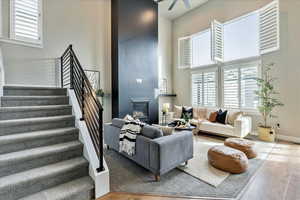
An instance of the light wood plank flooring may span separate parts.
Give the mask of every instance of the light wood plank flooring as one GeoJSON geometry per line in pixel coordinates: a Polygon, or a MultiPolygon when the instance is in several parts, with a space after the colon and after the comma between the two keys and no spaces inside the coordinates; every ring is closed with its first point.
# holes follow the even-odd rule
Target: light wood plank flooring
{"type": "MultiPolygon", "coordinates": [[[[300,200],[300,145],[284,142],[278,142],[268,158],[261,168],[259,170],[253,180],[246,189],[244,193],[240,199],[243,200],[300,200]]],[[[116,193],[111,193],[98,200],[190,200],[196,198],[176,198],[157,196],[138,195],[134,194],[116,193]]]]}

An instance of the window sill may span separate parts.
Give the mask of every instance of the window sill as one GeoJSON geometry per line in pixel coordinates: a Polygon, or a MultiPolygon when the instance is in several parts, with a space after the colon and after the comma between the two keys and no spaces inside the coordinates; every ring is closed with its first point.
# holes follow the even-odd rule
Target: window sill
{"type": "Polygon", "coordinates": [[[38,44],[26,42],[21,41],[12,39],[5,38],[1,37],[3,38],[0,38],[0,42],[11,44],[24,46],[27,47],[39,48],[43,48],[43,44],[38,44]]]}

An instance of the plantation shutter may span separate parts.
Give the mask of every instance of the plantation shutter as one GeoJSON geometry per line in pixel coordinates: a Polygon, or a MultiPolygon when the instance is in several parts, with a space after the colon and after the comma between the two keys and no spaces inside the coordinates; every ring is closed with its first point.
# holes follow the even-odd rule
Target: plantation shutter
{"type": "Polygon", "coordinates": [[[201,73],[199,74],[192,74],[192,103],[195,107],[196,106],[202,105],[203,101],[203,74],[201,73]]]}
{"type": "Polygon", "coordinates": [[[279,4],[278,0],[275,0],[269,4],[264,7],[260,9],[259,17],[260,39],[260,52],[261,54],[265,54],[274,51],[279,50],[280,46],[280,41],[279,12],[279,4]]]}
{"type": "Polygon", "coordinates": [[[178,64],[178,68],[182,69],[185,68],[189,68],[191,65],[191,41],[190,37],[185,37],[183,38],[179,38],[178,43],[178,55],[179,53],[178,59],[179,57],[178,64]]]}
{"type": "Polygon", "coordinates": [[[212,55],[212,59],[213,61],[217,61],[222,62],[224,59],[224,44],[223,35],[224,31],[223,28],[223,24],[215,20],[214,20],[211,25],[212,49],[211,47],[212,55]]]}
{"type": "Polygon", "coordinates": [[[241,108],[248,109],[256,109],[258,105],[258,99],[256,94],[255,93],[258,89],[257,81],[256,80],[258,76],[258,65],[252,65],[250,66],[241,68],[240,71],[241,75],[241,108]]]}
{"type": "Polygon", "coordinates": [[[12,23],[11,30],[11,35],[12,39],[20,40],[22,41],[34,43],[41,43],[41,31],[42,33],[41,26],[41,0],[12,0],[11,3],[11,25],[12,23]]]}
{"type": "Polygon", "coordinates": [[[239,84],[239,69],[237,68],[231,68],[227,69],[224,69],[223,76],[223,95],[224,107],[227,108],[239,108],[239,84]]]}
{"type": "Polygon", "coordinates": [[[204,99],[203,104],[205,106],[211,107],[215,107],[216,105],[216,89],[217,91],[216,85],[217,87],[216,80],[216,72],[204,72],[203,75],[203,95],[204,99]]]}

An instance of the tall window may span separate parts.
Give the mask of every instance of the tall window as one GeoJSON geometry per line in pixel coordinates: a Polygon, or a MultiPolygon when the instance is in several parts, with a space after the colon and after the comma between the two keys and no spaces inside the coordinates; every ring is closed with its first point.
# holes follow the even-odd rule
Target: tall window
{"type": "Polygon", "coordinates": [[[217,72],[218,71],[214,70],[212,71],[206,71],[198,72],[194,74],[192,74],[192,103],[195,107],[196,106],[217,107],[217,72]]]}
{"type": "Polygon", "coordinates": [[[254,91],[259,90],[256,82],[256,78],[259,77],[259,62],[253,62],[245,64],[239,64],[231,66],[225,66],[223,70],[223,103],[225,108],[238,109],[256,109],[258,105],[258,99],[254,91]]]}
{"type": "Polygon", "coordinates": [[[11,30],[10,37],[13,39],[29,43],[41,44],[42,42],[42,0],[11,0],[11,30]]]}

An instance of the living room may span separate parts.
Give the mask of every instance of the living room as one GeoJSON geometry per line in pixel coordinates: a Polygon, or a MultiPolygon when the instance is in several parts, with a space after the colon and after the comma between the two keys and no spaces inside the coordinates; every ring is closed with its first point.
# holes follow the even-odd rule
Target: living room
{"type": "MultiPolygon", "coordinates": [[[[154,93],[158,101],[158,111],[146,106],[152,102],[153,90],[140,98],[135,98],[127,104],[127,110],[115,119],[104,126],[104,141],[107,146],[105,153],[108,165],[113,166],[110,172],[112,193],[106,198],[127,199],[134,198],[145,199],[152,195],[160,200],[164,197],[218,199],[296,199],[299,195],[291,183],[281,180],[267,181],[265,177],[276,176],[280,179],[279,170],[286,170],[283,166],[289,163],[293,166],[288,173],[289,180],[295,183],[298,178],[294,171],[299,162],[298,154],[294,153],[289,157],[289,148],[299,151],[299,141],[297,123],[300,119],[294,114],[298,106],[299,94],[295,92],[298,86],[294,84],[299,74],[291,49],[297,48],[291,38],[300,29],[291,25],[299,3],[292,1],[226,1],[210,0],[208,1],[191,1],[189,5],[182,1],[158,1],[158,90],[154,93]],[[242,150],[248,158],[246,170],[242,167],[235,171],[233,161],[226,161],[219,155],[231,148],[242,150]],[[126,123],[139,119],[153,126],[140,129],[140,134],[149,139],[144,141],[137,136],[130,144],[121,148],[122,141],[133,135],[126,135],[126,130],[132,128],[126,123]],[[158,112],[158,121],[144,117],[158,112]],[[133,147],[135,154],[124,153],[133,147]],[[266,169],[279,167],[271,173],[266,169]],[[273,193],[265,191],[274,186],[273,193]],[[280,187],[286,188],[282,193],[278,192],[280,187]],[[157,136],[160,128],[163,137],[157,136]]],[[[133,78],[132,85],[136,81],[137,87],[143,88],[143,78],[133,78]]],[[[122,25],[122,20],[117,21],[122,25]]],[[[139,90],[131,86],[133,90],[139,90]]]]}
{"type": "Polygon", "coordinates": [[[298,66],[300,2],[296,0],[0,0],[0,200],[72,200],[107,200],[236,199],[291,200],[300,199],[298,187],[300,180],[300,140],[299,129],[300,95],[298,82],[300,71],[298,66]]]}

